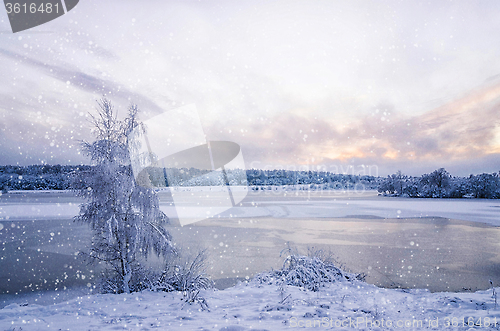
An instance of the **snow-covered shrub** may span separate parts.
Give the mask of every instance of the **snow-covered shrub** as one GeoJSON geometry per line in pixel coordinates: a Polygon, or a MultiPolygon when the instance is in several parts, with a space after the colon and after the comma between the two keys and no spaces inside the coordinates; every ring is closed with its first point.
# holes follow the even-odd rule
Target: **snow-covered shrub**
{"type": "Polygon", "coordinates": [[[191,303],[197,302],[201,305],[203,309],[209,309],[205,299],[199,296],[200,291],[206,289],[213,288],[213,283],[210,278],[206,275],[207,259],[207,255],[206,250],[202,250],[192,259],[186,259],[183,261],[168,261],[163,272],[155,286],[156,290],[171,291],[179,291],[183,292],[186,302],[191,303]]]}
{"type": "MultiPolygon", "coordinates": [[[[139,263],[136,263],[131,266],[132,274],[128,283],[130,292],[139,292],[145,290],[155,289],[157,281],[161,276],[161,272],[147,267],[139,263]]],[[[102,272],[102,276],[97,284],[97,288],[100,293],[122,293],[123,289],[122,285],[123,281],[122,275],[114,270],[110,269],[106,269],[102,272]]]]}
{"type": "Polygon", "coordinates": [[[357,274],[350,274],[345,272],[336,266],[331,254],[322,250],[308,249],[308,255],[301,255],[296,251],[288,248],[281,253],[287,253],[281,269],[259,274],[254,279],[262,284],[274,284],[282,287],[287,285],[301,287],[305,288],[312,291],[317,291],[323,286],[328,283],[333,283],[339,281],[346,281],[355,279],[362,280],[364,276],[357,274]]]}

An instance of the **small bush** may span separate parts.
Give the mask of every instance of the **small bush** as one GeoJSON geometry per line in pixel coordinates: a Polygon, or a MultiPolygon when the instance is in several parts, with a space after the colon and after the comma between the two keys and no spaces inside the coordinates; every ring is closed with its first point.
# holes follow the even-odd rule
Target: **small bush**
{"type": "Polygon", "coordinates": [[[270,272],[258,274],[255,278],[260,284],[275,284],[283,287],[287,285],[301,287],[305,288],[312,291],[317,291],[323,286],[328,283],[333,283],[339,281],[347,281],[355,279],[363,280],[363,275],[346,273],[336,266],[331,254],[322,250],[309,249],[307,256],[301,255],[292,249],[288,248],[281,253],[288,253],[283,263],[283,267],[279,270],[274,270],[270,272]]]}
{"type": "Polygon", "coordinates": [[[207,255],[206,250],[201,250],[192,260],[188,259],[183,262],[179,261],[167,263],[166,267],[155,286],[155,290],[172,291],[179,291],[183,292],[185,299],[187,303],[199,303],[203,309],[209,309],[205,299],[199,296],[201,290],[213,288],[213,283],[206,274],[206,265],[207,255]]]}
{"type": "MultiPolygon", "coordinates": [[[[133,265],[133,271],[132,276],[129,282],[129,288],[130,292],[137,292],[154,289],[157,281],[161,275],[160,272],[145,267],[138,263],[133,265]]],[[[114,270],[110,269],[103,270],[103,272],[97,285],[100,293],[114,293],[112,294],[124,293],[123,284],[123,276],[114,270]]]]}

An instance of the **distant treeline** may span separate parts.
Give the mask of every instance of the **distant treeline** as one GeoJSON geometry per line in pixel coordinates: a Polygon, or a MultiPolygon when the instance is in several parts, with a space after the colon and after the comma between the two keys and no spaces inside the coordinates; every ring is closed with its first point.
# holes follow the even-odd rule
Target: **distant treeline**
{"type": "MultiPolygon", "coordinates": [[[[465,177],[453,177],[445,169],[441,168],[431,173],[417,177],[404,175],[400,171],[385,178],[365,175],[341,174],[336,174],[328,172],[308,171],[241,169],[227,170],[227,179],[231,185],[245,185],[265,187],[276,186],[287,186],[300,185],[319,190],[324,189],[350,189],[358,191],[376,189],[383,195],[422,198],[484,198],[495,199],[500,198],[500,178],[499,173],[472,175],[465,177]]],[[[71,166],[65,165],[33,165],[29,166],[0,166],[0,188],[5,192],[9,190],[63,190],[75,188],[74,175],[90,170],[92,166],[88,165],[71,166]]],[[[205,170],[185,169],[159,169],[160,173],[168,174],[168,186],[213,186],[226,184],[220,173],[205,170]]]]}
{"type": "MultiPolygon", "coordinates": [[[[227,171],[227,179],[231,185],[269,186],[308,185],[316,189],[355,189],[360,190],[377,189],[379,182],[379,178],[374,176],[343,174],[335,174],[328,172],[280,170],[259,170],[255,169],[245,170],[237,169],[227,171]]],[[[76,173],[90,170],[92,166],[86,165],[73,166],[61,165],[32,165],[30,166],[0,166],[0,186],[4,191],[11,190],[59,190],[72,189],[74,185],[72,179],[76,173]]],[[[219,173],[196,169],[187,169],[166,169],[164,173],[170,177],[169,186],[205,186],[224,185],[223,180],[219,173]]]]}
{"type": "Polygon", "coordinates": [[[246,171],[248,183],[250,185],[261,186],[266,185],[270,186],[281,185],[310,185],[319,189],[357,189],[355,190],[377,189],[379,182],[379,178],[374,176],[346,174],[337,174],[328,172],[314,171],[269,170],[263,170],[251,169],[246,171]]]}
{"type": "Polygon", "coordinates": [[[86,165],[75,166],[61,165],[44,165],[14,166],[8,165],[6,166],[0,166],[0,187],[4,192],[10,190],[60,190],[71,189],[72,183],[70,174],[79,171],[90,169],[90,166],[86,165]]]}
{"type": "Polygon", "coordinates": [[[378,191],[385,195],[406,197],[423,198],[482,198],[495,199],[500,198],[500,178],[498,173],[473,175],[466,177],[452,177],[443,167],[431,173],[416,177],[408,176],[403,174],[399,171],[380,181],[378,191]]]}

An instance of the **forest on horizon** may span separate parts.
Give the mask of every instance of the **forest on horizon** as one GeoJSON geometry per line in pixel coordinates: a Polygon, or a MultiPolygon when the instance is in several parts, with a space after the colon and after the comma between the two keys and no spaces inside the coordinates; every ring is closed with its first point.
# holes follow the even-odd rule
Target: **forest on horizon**
{"type": "MultiPolygon", "coordinates": [[[[381,194],[388,196],[393,196],[419,198],[484,198],[495,199],[500,198],[500,178],[499,173],[485,173],[463,177],[453,176],[444,169],[440,168],[431,173],[420,176],[411,176],[405,175],[400,171],[386,177],[364,175],[342,174],[319,171],[313,171],[241,169],[227,170],[229,185],[247,185],[264,189],[275,186],[294,186],[299,185],[303,189],[326,190],[330,189],[351,190],[377,190],[381,194]],[[241,181],[241,171],[246,173],[247,183],[241,181]]],[[[75,188],[74,178],[77,173],[89,172],[93,166],[87,165],[63,165],[0,166],[0,187],[4,193],[14,190],[70,190],[75,188]]],[[[215,172],[204,170],[184,169],[168,169],[174,181],[170,181],[169,186],[219,186],[225,184],[215,172]]]]}

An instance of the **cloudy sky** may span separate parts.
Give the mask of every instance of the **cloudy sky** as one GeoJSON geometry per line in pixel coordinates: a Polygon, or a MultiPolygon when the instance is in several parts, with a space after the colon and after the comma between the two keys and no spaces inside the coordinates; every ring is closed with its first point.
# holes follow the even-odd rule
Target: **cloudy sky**
{"type": "Polygon", "coordinates": [[[58,19],[26,31],[12,34],[5,8],[0,11],[0,164],[76,164],[89,162],[78,150],[79,140],[92,138],[87,114],[94,111],[97,99],[106,94],[123,116],[131,101],[139,106],[143,120],[183,105],[195,104],[208,140],[231,140],[241,145],[247,168],[325,167],[329,170],[376,166],[381,176],[399,170],[409,174],[422,174],[443,166],[455,175],[500,171],[500,1],[294,1],[182,1],[82,0],[73,10],[58,19]]]}

